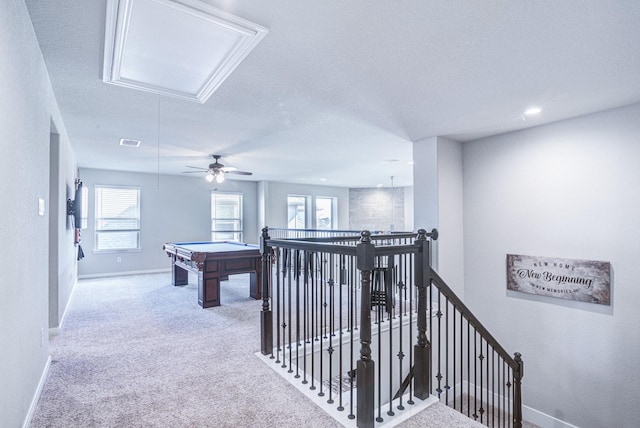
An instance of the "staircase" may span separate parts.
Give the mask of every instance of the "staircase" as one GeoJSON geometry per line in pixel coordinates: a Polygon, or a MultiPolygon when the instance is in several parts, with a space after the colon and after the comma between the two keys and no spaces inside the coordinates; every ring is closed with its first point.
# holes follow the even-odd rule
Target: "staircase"
{"type": "Polygon", "coordinates": [[[452,291],[431,266],[430,245],[437,237],[437,230],[387,234],[366,232],[327,231],[297,230],[291,233],[284,229],[275,230],[278,239],[270,238],[270,229],[264,228],[261,240],[263,271],[263,302],[261,314],[261,357],[345,426],[376,427],[395,425],[438,401],[487,426],[522,427],[521,382],[524,367],[520,354],[510,355],[504,349],[452,291]]]}

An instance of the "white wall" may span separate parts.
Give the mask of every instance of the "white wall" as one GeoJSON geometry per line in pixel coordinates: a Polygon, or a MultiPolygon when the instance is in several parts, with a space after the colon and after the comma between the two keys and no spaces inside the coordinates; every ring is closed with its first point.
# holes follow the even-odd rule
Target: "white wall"
{"type": "MultiPolygon", "coordinates": [[[[28,421],[47,370],[49,358],[48,334],[49,324],[49,268],[60,271],[52,275],[65,283],[68,279],[66,274],[74,265],[74,250],[71,230],[62,222],[57,230],[61,242],[66,242],[56,264],[50,266],[49,253],[49,217],[52,207],[60,207],[61,199],[52,201],[49,196],[49,179],[50,133],[53,122],[60,135],[61,163],[67,165],[73,162],[68,139],[59,113],[44,63],[24,1],[18,0],[5,0],[0,8],[0,94],[0,198],[2,205],[0,212],[0,240],[7,252],[0,260],[0,345],[0,425],[10,427],[20,427],[28,421]],[[38,215],[38,199],[44,200],[45,215],[38,215]]],[[[65,172],[60,172],[60,183],[68,183],[74,179],[65,172]]],[[[64,290],[70,289],[70,284],[62,283],[64,290]]]]}
{"type": "Polygon", "coordinates": [[[640,369],[640,310],[640,262],[640,105],[619,109],[469,143],[463,146],[464,182],[464,221],[465,301],[508,350],[522,352],[525,363],[523,386],[524,405],[583,428],[640,427],[640,369]],[[507,253],[577,259],[610,261],[612,268],[612,300],[611,307],[506,291],[505,257],[507,253]]]}

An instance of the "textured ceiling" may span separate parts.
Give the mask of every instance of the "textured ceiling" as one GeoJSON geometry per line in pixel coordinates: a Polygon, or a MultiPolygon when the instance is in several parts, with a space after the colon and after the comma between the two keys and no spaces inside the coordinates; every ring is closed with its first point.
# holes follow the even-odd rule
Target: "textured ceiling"
{"type": "Polygon", "coordinates": [[[247,179],[370,188],[380,182],[388,186],[392,175],[396,186],[412,185],[412,143],[428,137],[444,136],[466,142],[474,139],[640,102],[640,2],[633,0],[494,1],[480,0],[323,1],[211,0],[207,3],[268,28],[270,32],[203,105],[106,84],[102,79],[106,1],[26,0],[59,106],[80,167],[180,174],[189,165],[206,167],[212,154],[222,154],[224,163],[255,174],[247,179]],[[525,119],[521,113],[532,104],[544,107],[540,116],[525,119]],[[144,141],[137,149],[118,146],[121,137],[144,141]]]}

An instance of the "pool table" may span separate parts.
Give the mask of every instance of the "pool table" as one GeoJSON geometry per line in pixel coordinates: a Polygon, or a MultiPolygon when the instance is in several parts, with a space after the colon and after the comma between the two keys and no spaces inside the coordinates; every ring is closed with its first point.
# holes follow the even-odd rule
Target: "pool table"
{"type": "Polygon", "coordinates": [[[177,286],[188,284],[188,272],[192,271],[198,275],[198,304],[204,308],[220,305],[220,282],[228,279],[229,275],[245,273],[250,273],[250,297],[257,299],[262,299],[262,280],[261,276],[262,268],[260,251],[258,246],[238,242],[226,241],[215,241],[213,242],[187,242],[165,243],[163,248],[172,261],[172,285],[177,286]]]}

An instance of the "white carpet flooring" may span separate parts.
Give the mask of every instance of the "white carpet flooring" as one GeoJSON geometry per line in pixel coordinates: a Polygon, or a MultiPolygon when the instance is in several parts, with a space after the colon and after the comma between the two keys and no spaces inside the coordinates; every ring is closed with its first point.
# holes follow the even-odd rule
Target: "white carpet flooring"
{"type": "MultiPolygon", "coordinates": [[[[59,334],[50,339],[52,361],[47,379],[31,423],[31,428],[114,427],[332,427],[341,425],[255,356],[260,347],[259,316],[262,302],[248,298],[248,275],[237,276],[222,284],[222,306],[204,309],[198,306],[195,277],[191,276],[189,286],[172,287],[168,273],[79,280],[59,334]]],[[[482,426],[439,402],[397,426],[402,427],[478,427],[482,426]]]]}

